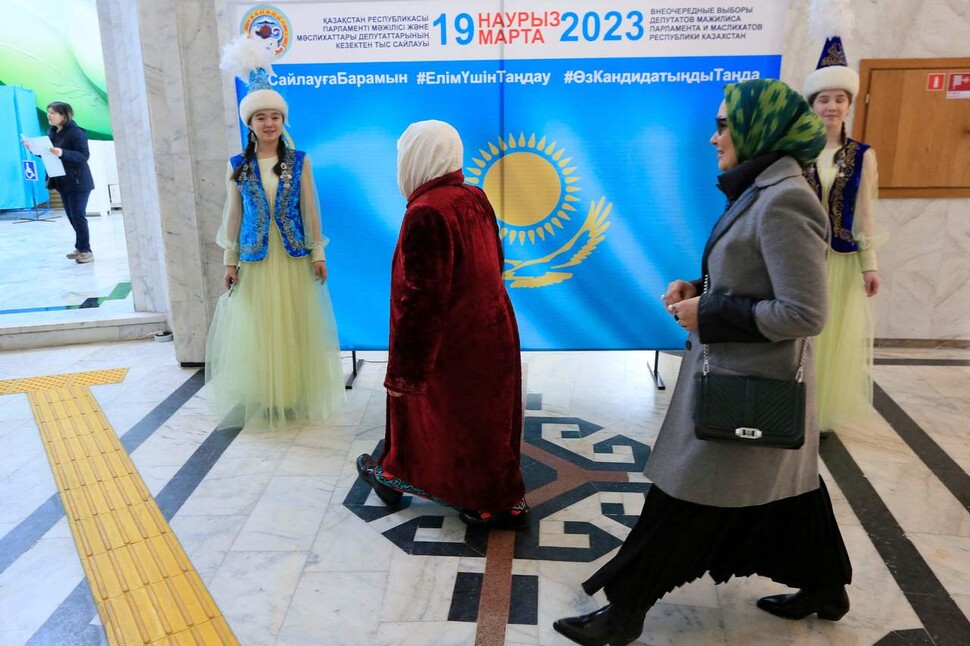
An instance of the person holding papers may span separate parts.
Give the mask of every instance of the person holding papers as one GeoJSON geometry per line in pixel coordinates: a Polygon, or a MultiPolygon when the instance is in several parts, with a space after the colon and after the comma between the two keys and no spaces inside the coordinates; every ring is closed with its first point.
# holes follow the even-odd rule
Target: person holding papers
{"type": "Polygon", "coordinates": [[[86,218],[86,207],[91,192],[94,188],[94,181],[88,164],[89,154],[88,138],[85,132],[74,120],[74,112],[70,104],[63,102],[52,102],[47,107],[47,118],[50,125],[48,135],[52,143],[50,153],[59,158],[64,166],[65,175],[47,178],[47,188],[59,191],[67,217],[76,234],[75,249],[65,256],[79,263],[90,263],[94,258],[90,244],[89,228],[86,218]]]}

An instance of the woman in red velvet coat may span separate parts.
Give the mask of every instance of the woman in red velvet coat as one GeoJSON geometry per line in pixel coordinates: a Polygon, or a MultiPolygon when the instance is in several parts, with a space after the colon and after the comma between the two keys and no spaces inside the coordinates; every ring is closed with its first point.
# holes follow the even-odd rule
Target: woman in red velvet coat
{"type": "Polygon", "coordinates": [[[393,259],[389,352],[386,380],[388,419],[383,455],[377,462],[366,453],[356,460],[360,475],[389,507],[399,505],[403,491],[461,509],[460,517],[465,523],[517,528],[526,526],[529,512],[519,465],[522,419],[520,347],[515,315],[502,278],[503,255],[494,212],[482,190],[463,183],[461,140],[455,128],[438,120],[413,123],[398,140],[398,183],[408,203],[393,259]]]}

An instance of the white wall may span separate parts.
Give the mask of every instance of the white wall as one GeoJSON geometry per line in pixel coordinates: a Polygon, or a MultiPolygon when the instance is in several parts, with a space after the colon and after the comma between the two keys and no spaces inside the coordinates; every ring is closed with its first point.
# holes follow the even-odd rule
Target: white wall
{"type": "Polygon", "coordinates": [[[89,145],[90,156],[88,161],[92,174],[95,187],[89,198],[86,211],[90,215],[96,214],[102,216],[109,216],[111,207],[109,195],[109,185],[118,185],[119,179],[114,141],[90,140],[89,145]]]}

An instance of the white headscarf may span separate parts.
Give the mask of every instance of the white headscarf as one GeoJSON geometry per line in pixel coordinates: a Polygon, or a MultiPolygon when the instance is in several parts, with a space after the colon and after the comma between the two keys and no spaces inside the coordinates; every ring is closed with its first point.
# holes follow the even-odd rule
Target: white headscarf
{"type": "Polygon", "coordinates": [[[429,181],[461,169],[463,165],[463,147],[459,134],[455,128],[449,124],[441,121],[427,120],[411,124],[397,141],[398,159],[398,186],[403,196],[407,198],[419,187],[429,181]]]}

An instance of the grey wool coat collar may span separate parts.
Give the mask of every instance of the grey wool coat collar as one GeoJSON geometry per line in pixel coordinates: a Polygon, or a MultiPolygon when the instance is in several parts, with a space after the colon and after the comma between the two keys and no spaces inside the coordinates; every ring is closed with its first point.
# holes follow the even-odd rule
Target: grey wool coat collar
{"type": "Polygon", "coordinates": [[[738,197],[725,212],[715,225],[706,243],[702,261],[703,273],[707,274],[707,259],[711,247],[725,232],[733,223],[751,204],[757,195],[757,191],[776,184],[787,178],[802,176],[802,169],[792,157],[782,157],[759,174],[755,179],[752,185],[738,197]],[[786,159],[793,163],[783,163],[786,159]]]}

